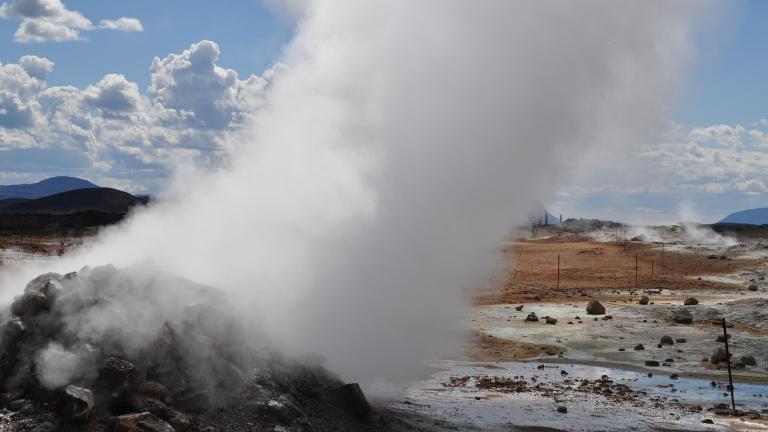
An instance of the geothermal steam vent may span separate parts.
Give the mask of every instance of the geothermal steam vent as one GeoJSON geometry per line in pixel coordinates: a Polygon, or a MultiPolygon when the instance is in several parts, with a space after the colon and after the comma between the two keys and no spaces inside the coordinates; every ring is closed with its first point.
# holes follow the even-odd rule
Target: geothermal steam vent
{"type": "Polygon", "coordinates": [[[369,408],[357,385],[343,385],[318,367],[310,368],[283,360],[272,351],[247,349],[245,329],[232,317],[227,300],[220,291],[166,275],[145,267],[118,270],[110,265],[63,275],[51,273],[34,278],[3,314],[0,336],[0,404],[24,420],[16,423],[17,430],[51,431],[56,430],[162,431],[212,430],[207,424],[237,423],[242,403],[248,403],[249,425],[263,421],[262,425],[311,423],[324,420],[312,417],[309,407],[321,405],[327,416],[351,422],[366,420],[369,408]]]}

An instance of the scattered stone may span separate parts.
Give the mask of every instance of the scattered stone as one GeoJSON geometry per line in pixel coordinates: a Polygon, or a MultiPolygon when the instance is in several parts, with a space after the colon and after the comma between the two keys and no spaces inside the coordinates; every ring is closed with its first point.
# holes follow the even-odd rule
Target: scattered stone
{"type": "Polygon", "coordinates": [[[587,306],[586,309],[587,314],[592,315],[602,315],[606,312],[605,308],[600,302],[596,301],[590,301],[587,306]]]}
{"type": "Polygon", "coordinates": [[[563,370],[561,370],[560,373],[562,376],[566,376],[569,375],[567,371],[563,370]]]}
{"type": "Polygon", "coordinates": [[[713,420],[711,419],[704,419],[703,418],[702,423],[709,424],[714,424],[713,420]]]}
{"type": "Polygon", "coordinates": [[[58,405],[58,411],[64,421],[68,421],[86,419],[90,413],[94,406],[94,398],[91,390],[73,385],[67,385],[64,389],[58,405]]]}
{"type": "Polygon", "coordinates": [[[671,336],[666,335],[662,337],[660,341],[662,345],[673,345],[674,343],[674,342],[671,336]]]}
{"type": "Polygon", "coordinates": [[[740,358],[740,362],[746,365],[754,366],[756,365],[756,361],[754,357],[750,355],[745,355],[740,358]]]}
{"type": "Polygon", "coordinates": [[[685,338],[678,338],[674,341],[679,344],[683,343],[687,343],[687,339],[685,338]]]}
{"type": "Polygon", "coordinates": [[[612,320],[612,315],[606,315],[601,319],[606,320],[612,320]]]}
{"type": "Polygon", "coordinates": [[[546,324],[555,325],[557,323],[557,319],[550,317],[546,317],[546,324]]]}
{"type": "Polygon", "coordinates": [[[650,300],[649,297],[644,295],[640,298],[639,303],[641,305],[646,305],[648,304],[650,300]]]}
{"type": "Polygon", "coordinates": [[[684,301],[684,305],[688,306],[691,305],[698,305],[699,303],[697,299],[692,297],[690,298],[689,298],[684,301]]]}
{"type": "Polygon", "coordinates": [[[654,360],[646,360],[645,363],[646,366],[657,367],[661,364],[658,361],[654,360]]]}
{"type": "Polygon", "coordinates": [[[657,348],[663,348],[663,346],[660,342],[658,345],[657,343],[657,348]]]}
{"type": "Polygon", "coordinates": [[[717,364],[721,362],[727,361],[728,357],[728,355],[725,350],[724,348],[718,348],[716,352],[710,357],[709,361],[713,364],[717,364]]]}
{"type": "Polygon", "coordinates": [[[530,312],[526,318],[525,321],[530,322],[538,322],[539,320],[539,319],[534,312],[530,312]]]}
{"type": "Polygon", "coordinates": [[[336,391],[336,396],[335,400],[337,405],[353,417],[359,420],[365,420],[369,415],[371,408],[358,383],[344,384],[336,391]]]}
{"type": "Polygon", "coordinates": [[[758,286],[754,284],[750,285],[748,287],[749,292],[750,291],[756,291],[758,290],[758,286]]]}
{"type": "Polygon", "coordinates": [[[665,358],[664,362],[669,363],[673,363],[674,361],[674,359],[670,358],[666,359],[665,358]]]}
{"type": "Polygon", "coordinates": [[[622,352],[626,351],[625,348],[619,348],[618,351],[622,352]]]}
{"type": "Polygon", "coordinates": [[[671,315],[671,318],[674,322],[682,324],[690,324],[693,322],[693,318],[691,312],[686,309],[681,308],[673,311],[671,315]]]}
{"type": "Polygon", "coordinates": [[[515,309],[515,310],[519,311],[523,311],[522,310],[524,306],[525,305],[518,305],[520,306],[516,306],[515,309]]]}
{"type": "Polygon", "coordinates": [[[675,380],[679,378],[679,375],[677,374],[671,374],[670,377],[671,379],[675,380]]]}
{"type": "Polygon", "coordinates": [[[634,348],[634,350],[639,351],[643,350],[645,349],[643,345],[641,344],[637,344],[634,348]]]}
{"type": "Polygon", "coordinates": [[[557,412],[560,413],[567,413],[568,411],[567,407],[565,406],[558,406],[557,408],[557,412]]]}

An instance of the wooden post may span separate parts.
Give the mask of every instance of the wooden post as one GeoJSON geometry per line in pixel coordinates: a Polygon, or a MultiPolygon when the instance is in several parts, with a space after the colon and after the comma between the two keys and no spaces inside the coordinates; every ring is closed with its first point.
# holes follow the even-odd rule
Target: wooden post
{"type": "Polygon", "coordinates": [[[726,322],[725,318],[722,318],[722,326],[723,328],[726,354],[728,370],[729,383],[729,387],[731,398],[733,414],[736,414],[735,402],[733,382],[731,368],[731,363],[729,349],[728,340],[728,336],[726,328],[726,322]]]}
{"type": "Polygon", "coordinates": [[[637,289],[639,285],[638,282],[638,254],[636,254],[636,266],[635,264],[636,273],[635,277],[636,281],[635,285],[636,289],[637,289]]]}
{"type": "Polygon", "coordinates": [[[560,283],[560,254],[558,254],[557,259],[557,288],[559,291],[560,283]]]}

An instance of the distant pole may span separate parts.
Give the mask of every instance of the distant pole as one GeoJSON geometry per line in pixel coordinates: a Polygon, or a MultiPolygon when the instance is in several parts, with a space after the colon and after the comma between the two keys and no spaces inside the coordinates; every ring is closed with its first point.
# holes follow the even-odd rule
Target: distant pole
{"type": "Polygon", "coordinates": [[[636,281],[635,281],[636,283],[635,285],[636,289],[637,289],[639,285],[638,282],[638,254],[636,254],[636,267],[635,265],[636,273],[635,277],[636,281]]]}
{"type": "Polygon", "coordinates": [[[729,388],[731,397],[732,405],[732,409],[735,416],[736,411],[735,404],[734,389],[731,368],[731,363],[729,349],[728,340],[728,336],[726,328],[726,322],[725,318],[722,318],[722,326],[723,328],[726,354],[728,370],[729,384],[729,388]]]}
{"type": "Polygon", "coordinates": [[[560,283],[560,254],[558,254],[557,259],[557,288],[559,291],[560,283]]]}
{"type": "Polygon", "coordinates": [[[652,257],[651,264],[651,276],[653,279],[654,273],[654,260],[652,257]]]}
{"type": "Polygon", "coordinates": [[[664,267],[664,251],[665,245],[666,244],[662,243],[661,260],[662,267],[664,267]]]}

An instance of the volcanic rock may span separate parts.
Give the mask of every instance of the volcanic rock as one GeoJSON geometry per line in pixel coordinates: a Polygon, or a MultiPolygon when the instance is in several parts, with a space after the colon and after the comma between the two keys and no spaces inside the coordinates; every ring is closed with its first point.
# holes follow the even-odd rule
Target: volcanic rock
{"type": "Polygon", "coordinates": [[[646,305],[648,304],[650,299],[649,298],[648,296],[642,296],[639,301],[638,303],[641,305],[646,305]]]}
{"type": "Polygon", "coordinates": [[[94,398],[91,390],[73,385],[67,385],[64,389],[58,404],[58,411],[60,415],[65,421],[85,419],[87,418],[94,406],[94,398]]]}
{"type": "Polygon", "coordinates": [[[658,361],[654,360],[646,360],[645,363],[646,366],[657,367],[661,364],[658,361]]]}
{"type": "Polygon", "coordinates": [[[99,374],[99,380],[109,388],[117,388],[127,386],[129,382],[136,383],[138,380],[138,374],[134,365],[134,364],[128,361],[114,357],[108,357],[105,361],[103,366],[99,374]]]}
{"type": "Polygon", "coordinates": [[[147,397],[156,399],[162,402],[167,404],[172,402],[172,397],[170,391],[166,387],[159,383],[151,381],[147,381],[142,383],[138,385],[136,391],[140,394],[147,397]]]}
{"type": "Polygon", "coordinates": [[[684,301],[684,305],[688,306],[689,305],[698,305],[698,303],[699,303],[697,299],[692,297],[693,298],[689,298],[684,301]]]}
{"type": "Polygon", "coordinates": [[[539,319],[534,312],[530,312],[526,318],[525,321],[532,322],[538,322],[539,320],[539,319]]]}
{"type": "Polygon", "coordinates": [[[662,337],[660,341],[662,345],[673,345],[674,343],[674,342],[671,336],[666,335],[662,337]]]}
{"type": "Polygon", "coordinates": [[[679,344],[682,343],[687,343],[687,339],[685,338],[678,338],[674,341],[679,344]]]}
{"type": "Polygon", "coordinates": [[[337,406],[353,417],[359,420],[365,420],[368,416],[371,410],[371,408],[360,387],[357,383],[344,384],[336,390],[336,394],[335,401],[337,406]]]}
{"type": "Polygon", "coordinates": [[[567,413],[568,411],[567,407],[565,406],[558,406],[557,408],[557,412],[560,413],[567,413]]]}
{"type": "Polygon", "coordinates": [[[11,311],[13,315],[24,317],[28,315],[34,315],[46,310],[50,307],[50,302],[48,297],[44,293],[37,291],[30,291],[15,299],[11,306],[11,311]]]}
{"type": "Polygon", "coordinates": [[[605,308],[600,302],[596,301],[590,301],[587,306],[586,309],[587,314],[592,315],[601,315],[605,314],[606,310],[605,308]]]}
{"type": "Polygon", "coordinates": [[[693,321],[693,317],[690,311],[681,308],[673,311],[671,315],[671,318],[674,322],[682,324],[691,324],[693,321]]]}
{"type": "Polygon", "coordinates": [[[557,323],[557,319],[550,317],[546,317],[546,324],[556,325],[555,324],[557,323]]]}
{"type": "Polygon", "coordinates": [[[639,351],[643,350],[645,349],[643,345],[641,344],[637,344],[634,348],[634,350],[639,351]]]}
{"type": "Polygon", "coordinates": [[[751,284],[753,285],[749,285],[748,288],[749,291],[757,291],[758,289],[757,285],[751,284]]]}
{"type": "Polygon", "coordinates": [[[113,432],[175,432],[173,427],[159,418],[147,412],[143,413],[123,415],[117,417],[112,420],[111,429],[107,429],[113,432]]]}

